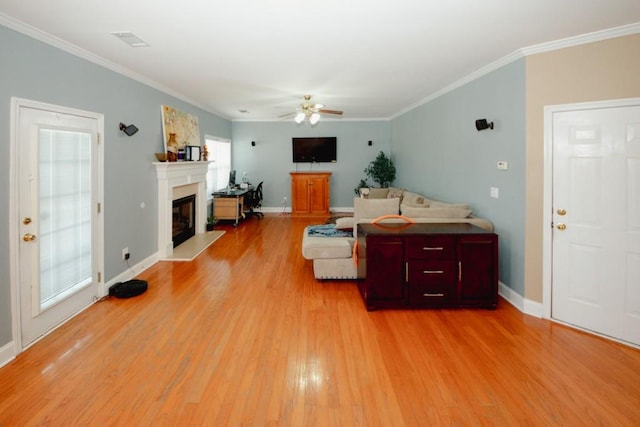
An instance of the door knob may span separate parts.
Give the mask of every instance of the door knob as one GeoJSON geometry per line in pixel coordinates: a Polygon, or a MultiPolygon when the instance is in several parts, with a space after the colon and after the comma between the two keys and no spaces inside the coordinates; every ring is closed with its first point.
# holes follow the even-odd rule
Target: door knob
{"type": "Polygon", "coordinates": [[[25,242],[34,241],[36,238],[35,234],[27,233],[23,236],[23,239],[25,242]]]}
{"type": "Polygon", "coordinates": [[[562,209],[558,209],[557,212],[558,215],[562,216],[566,215],[566,210],[562,209]]]}
{"type": "Polygon", "coordinates": [[[558,229],[560,230],[564,230],[566,229],[566,225],[563,223],[559,223],[557,226],[558,229]]]}

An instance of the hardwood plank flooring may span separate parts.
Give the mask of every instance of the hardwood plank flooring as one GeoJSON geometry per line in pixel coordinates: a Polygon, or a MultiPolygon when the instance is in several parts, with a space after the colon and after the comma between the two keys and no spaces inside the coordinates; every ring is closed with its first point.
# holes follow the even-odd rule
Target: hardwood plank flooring
{"type": "Polygon", "coordinates": [[[191,262],[159,262],[139,276],[150,282],[147,293],[127,300],[109,299],[99,302],[35,344],[0,371],[0,426],[47,425],[80,425],[345,426],[508,425],[553,426],[581,425],[640,426],[640,351],[521,313],[501,299],[498,310],[394,310],[366,311],[353,281],[315,281],[311,264],[300,256],[302,227],[318,220],[275,215],[245,221],[237,228],[225,225],[226,234],[191,262]]]}

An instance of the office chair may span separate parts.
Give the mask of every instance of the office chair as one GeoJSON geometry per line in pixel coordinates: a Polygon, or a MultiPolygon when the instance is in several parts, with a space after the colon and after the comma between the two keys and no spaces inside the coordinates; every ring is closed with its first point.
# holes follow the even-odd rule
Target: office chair
{"type": "Polygon", "coordinates": [[[263,196],[262,187],[264,182],[260,182],[256,188],[245,195],[244,205],[249,208],[247,213],[246,211],[247,216],[256,216],[260,219],[264,216],[262,212],[255,210],[261,208],[263,196]]]}

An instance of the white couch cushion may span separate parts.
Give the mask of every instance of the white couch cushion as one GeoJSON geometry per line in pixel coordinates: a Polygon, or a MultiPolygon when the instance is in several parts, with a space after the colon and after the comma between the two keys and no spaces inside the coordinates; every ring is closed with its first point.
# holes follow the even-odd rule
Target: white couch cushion
{"type": "Polygon", "coordinates": [[[368,198],[371,199],[382,199],[387,198],[388,192],[389,194],[389,188],[373,188],[369,187],[369,193],[368,198]]]}
{"type": "Polygon", "coordinates": [[[352,255],[352,246],[354,239],[350,237],[319,237],[309,236],[308,227],[303,231],[302,254],[305,259],[317,259],[322,258],[326,259],[341,258],[350,258],[352,255]]]}
{"type": "Polygon", "coordinates": [[[470,208],[469,204],[463,203],[448,203],[437,201],[431,201],[429,205],[430,207],[447,208],[453,208],[470,209],[470,208]]]}
{"type": "Polygon", "coordinates": [[[336,219],[336,228],[340,230],[349,230],[353,229],[354,220],[353,217],[341,217],[336,219]]]}
{"type": "Polygon", "coordinates": [[[402,215],[411,218],[466,218],[471,214],[471,210],[455,207],[429,207],[423,208],[419,207],[407,206],[403,204],[401,207],[402,215]]]}
{"type": "Polygon", "coordinates": [[[403,194],[402,203],[403,205],[417,207],[428,207],[429,205],[428,199],[421,195],[413,192],[405,191],[403,194]]]}
{"type": "Polygon", "coordinates": [[[382,199],[370,199],[354,198],[354,217],[353,222],[354,226],[353,230],[354,238],[357,237],[357,224],[364,221],[369,222],[372,220],[384,215],[395,215],[399,214],[400,198],[382,199]]]}
{"type": "Polygon", "coordinates": [[[402,201],[404,191],[406,190],[398,188],[393,187],[389,187],[389,192],[388,190],[387,198],[398,198],[402,201]]]}
{"type": "Polygon", "coordinates": [[[374,219],[382,215],[399,214],[399,198],[385,199],[370,199],[354,198],[354,217],[353,222],[354,226],[362,219],[374,219]]]}

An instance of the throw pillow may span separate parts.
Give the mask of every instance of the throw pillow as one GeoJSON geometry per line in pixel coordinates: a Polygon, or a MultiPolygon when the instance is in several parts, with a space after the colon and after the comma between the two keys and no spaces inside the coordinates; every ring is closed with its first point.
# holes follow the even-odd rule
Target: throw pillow
{"type": "Polygon", "coordinates": [[[429,203],[425,197],[419,194],[411,192],[405,191],[402,199],[402,203],[408,206],[419,207],[428,207],[429,203]]]}
{"type": "Polygon", "coordinates": [[[389,192],[389,188],[369,188],[369,199],[386,199],[389,192]]]}
{"type": "Polygon", "coordinates": [[[354,229],[354,238],[357,234],[357,224],[363,220],[372,220],[384,215],[399,214],[399,198],[387,199],[365,199],[357,197],[354,200],[354,215],[353,219],[354,229]]]}
{"type": "Polygon", "coordinates": [[[403,192],[404,194],[404,189],[397,188],[393,187],[389,187],[389,191],[387,195],[387,198],[399,198],[402,202],[403,192]]]}
{"type": "Polygon", "coordinates": [[[353,229],[354,218],[352,217],[342,217],[336,219],[336,228],[342,230],[348,230],[353,229]]]}

